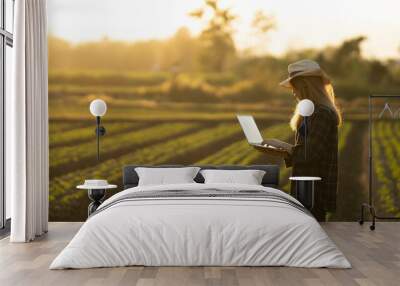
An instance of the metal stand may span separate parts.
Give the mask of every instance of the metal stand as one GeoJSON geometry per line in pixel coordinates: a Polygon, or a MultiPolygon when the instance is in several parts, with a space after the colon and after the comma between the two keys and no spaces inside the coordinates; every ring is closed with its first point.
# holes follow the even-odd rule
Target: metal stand
{"type": "MultiPolygon", "coordinates": [[[[390,96],[380,95],[370,95],[369,98],[369,156],[369,198],[368,203],[363,203],[361,206],[361,213],[359,223],[362,226],[364,222],[364,210],[367,209],[369,210],[372,219],[372,223],[370,226],[370,230],[375,230],[375,225],[376,219],[387,220],[396,220],[400,219],[400,217],[385,217],[377,215],[372,200],[372,113],[371,98],[387,98],[390,96]]],[[[398,97],[394,95],[389,97],[400,98],[400,94],[398,97]]]]}
{"type": "Polygon", "coordinates": [[[376,215],[375,207],[370,203],[363,203],[361,206],[361,214],[359,222],[360,225],[363,225],[364,221],[364,210],[365,208],[369,209],[371,217],[372,217],[372,223],[370,226],[370,230],[375,230],[375,225],[376,219],[387,220],[399,220],[400,218],[400,217],[384,217],[376,215]]]}
{"type": "Polygon", "coordinates": [[[100,137],[105,135],[106,131],[104,127],[100,125],[101,120],[99,115],[98,117],[97,115],[96,120],[96,128],[95,130],[97,142],[97,161],[100,161],[100,137]]]}
{"type": "Polygon", "coordinates": [[[307,159],[307,118],[309,117],[304,117],[304,129],[305,127],[304,136],[304,155],[306,161],[307,159]]]}

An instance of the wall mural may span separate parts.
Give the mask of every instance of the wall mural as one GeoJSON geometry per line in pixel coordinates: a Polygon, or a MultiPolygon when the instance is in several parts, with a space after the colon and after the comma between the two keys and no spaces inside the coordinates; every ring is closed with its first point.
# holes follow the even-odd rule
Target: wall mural
{"type": "MultiPolygon", "coordinates": [[[[368,96],[371,90],[380,93],[400,91],[400,69],[399,60],[370,59],[363,55],[362,45],[369,41],[368,36],[355,35],[325,48],[286,50],[278,56],[269,52],[268,44],[273,45],[273,34],[280,34],[279,17],[257,6],[261,2],[255,0],[252,18],[244,32],[240,28],[245,25],[240,9],[214,1],[181,1],[182,6],[166,6],[158,21],[172,17],[184,19],[174,31],[162,33],[165,25],[132,26],[132,34],[146,30],[153,37],[131,36],[119,28],[123,7],[141,4],[142,12],[136,9],[138,18],[147,11],[143,1],[119,1],[115,7],[107,7],[112,1],[101,0],[91,4],[97,9],[85,9],[79,1],[58,0],[49,2],[49,81],[50,139],[50,221],[81,221],[86,219],[89,202],[86,191],[75,188],[86,179],[105,179],[121,187],[122,166],[129,164],[281,164],[281,189],[289,190],[290,169],[286,169],[281,161],[252,149],[247,143],[235,118],[236,113],[252,114],[266,137],[284,140],[292,143],[294,135],[289,126],[289,121],[295,105],[291,92],[277,85],[286,76],[288,63],[304,58],[316,59],[333,79],[335,90],[344,115],[344,124],[340,128],[339,151],[339,186],[336,212],[330,215],[330,220],[357,220],[360,206],[368,198],[368,96]],[[107,131],[101,139],[101,158],[97,161],[95,127],[96,121],[89,111],[89,102],[99,97],[107,102],[108,111],[101,121],[107,131]],[[237,41],[238,36],[248,38],[249,45],[244,46],[237,41]],[[103,14],[114,8],[116,13],[103,14]],[[83,10],[87,11],[84,16],[77,12],[83,10]],[[90,38],[90,32],[98,34],[90,38]]],[[[398,181],[400,181],[398,131],[397,121],[383,121],[378,129],[380,133],[375,140],[391,135],[389,142],[376,144],[379,152],[388,154],[389,160],[381,163],[375,171],[383,180],[393,182],[375,193],[379,212],[391,215],[399,214],[398,181]]],[[[399,108],[389,103],[380,107],[381,116],[399,117],[399,108]]]]}

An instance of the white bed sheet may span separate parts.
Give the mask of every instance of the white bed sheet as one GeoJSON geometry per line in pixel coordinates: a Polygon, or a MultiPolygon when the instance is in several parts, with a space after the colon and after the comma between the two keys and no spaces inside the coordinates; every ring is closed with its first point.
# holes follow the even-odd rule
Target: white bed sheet
{"type": "MultiPolygon", "coordinates": [[[[350,263],[332,241],[314,218],[289,205],[256,199],[208,198],[187,198],[183,200],[172,198],[121,202],[102,211],[87,220],[72,240],[51,264],[50,269],[108,267],[135,265],[156,266],[277,266],[351,268],[350,263]]],[[[162,190],[202,190],[206,188],[215,188],[227,190],[263,190],[282,195],[293,201],[295,199],[279,190],[262,186],[229,184],[198,184],[194,183],[160,186],[145,186],[132,188],[121,192],[106,200],[100,207],[104,207],[124,195],[134,192],[162,190]]]]}

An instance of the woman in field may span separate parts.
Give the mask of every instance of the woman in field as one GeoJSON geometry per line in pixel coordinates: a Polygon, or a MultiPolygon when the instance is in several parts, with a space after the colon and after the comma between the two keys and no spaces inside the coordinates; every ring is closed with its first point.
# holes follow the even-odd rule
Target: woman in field
{"type": "Polygon", "coordinates": [[[292,176],[314,176],[321,177],[322,181],[317,181],[315,187],[315,202],[312,211],[317,220],[323,221],[327,218],[327,214],[335,211],[336,207],[337,179],[338,167],[337,163],[338,151],[338,127],[342,121],[340,112],[335,102],[335,98],[332,86],[329,79],[316,62],[309,60],[301,60],[288,66],[289,78],[279,84],[290,89],[291,88],[296,101],[307,99],[311,100],[315,106],[314,112],[307,120],[307,142],[304,146],[304,133],[305,135],[304,119],[296,109],[290,121],[290,126],[295,132],[295,144],[293,145],[274,139],[264,142],[273,145],[279,145],[283,150],[280,154],[284,159],[287,167],[293,167],[292,176]]]}

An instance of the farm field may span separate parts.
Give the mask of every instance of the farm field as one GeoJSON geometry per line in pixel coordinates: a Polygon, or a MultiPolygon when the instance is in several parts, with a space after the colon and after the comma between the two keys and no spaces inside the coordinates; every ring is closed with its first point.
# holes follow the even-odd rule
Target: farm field
{"type": "MultiPolygon", "coordinates": [[[[66,158],[60,162],[55,160],[50,170],[70,170],[65,172],[51,172],[50,189],[50,216],[52,220],[78,220],[84,218],[86,214],[86,208],[88,201],[86,192],[76,190],[75,186],[81,183],[86,178],[106,178],[110,182],[121,185],[122,166],[130,164],[191,164],[195,163],[204,164],[250,164],[262,161],[262,154],[254,150],[244,141],[241,129],[235,121],[228,123],[207,122],[202,124],[196,123],[172,123],[152,124],[152,127],[145,127],[129,133],[117,135],[109,140],[121,148],[124,152],[114,148],[102,148],[101,162],[97,163],[95,157],[95,153],[89,151],[80,153],[80,150],[90,150],[90,143],[92,143],[92,151],[95,145],[94,141],[75,145],[76,149],[83,159],[80,165],[79,157],[71,154],[74,146],[51,148],[52,158],[66,158]],[[56,216],[65,213],[73,214],[73,217],[56,216]],[[130,137],[131,141],[125,141],[124,137],[130,137]],[[236,157],[232,156],[231,151],[236,153],[236,157]],[[71,164],[76,167],[70,169],[71,164]],[[70,152],[62,150],[67,148],[70,152]],[[76,210],[71,212],[67,210],[76,210]]],[[[274,136],[284,133],[288,138],[291,133],[287,124],[262,129],[264,133],[274,136]]],[[[102,140],[107,144],[106,137],[102,140]]]]}
{"type": "MultiPolygon", "coordinates": [[[[81,122],[71,121],[66,125],[67,120],[61,121],[56,120],[50,122],[50,214],[50,220],[55,221],[77,221],[86,219],[87,206],[89,202],[86,191],[75,190],[75,186],[90,178],[105,178],[110,182],[121,186],[122,180],[122,166],[130,164],[146,164],[150,165],[165,164],[240,164],[244,165],[269,163],[281,165],[281,185],[284,190],[289,192],[290,186],[288,179],[291,170],[285,168],[282,161],[273,157],[269,158],[252,148],[247,144],[240,128],[232,114],[231,120],[189,120],[142,120],[114,120],[107,123],[107,117],[103,118],[107,133],[101,140],[101,162],[96,162],[94,124],[89,120],[81,122]]],[[[278,120],[268,120],[256,117],[257,122],[265,137],[276,138],[292,142],[293,138],[293,133],[286,122],[278,120]]],[[[346,143],[353,129],[353,124],[347,121],[340,130],[340,138],[339,145],[340,153],[348,147],[346,143]]],[[[336,216],[336,220],[350,220],[355,218],[336,216]]],[[[360,201],[363,196],[362,189],[358,195],[360,201]]]]}
{"type": "MultiPolygon", "coordinates": [[[[229,97],[239,92],[245,83],[240,84],[231,76],[204,77],[195,85],[196,80],[179,79],[180,83],[174,87],[168,75],[107,74],[65,73],[51,73],[49,80],[50,142],[50,221],[82,221],[86,219],[89,200],[86,192],[75,188],[86,179],[103,178],[121,187],[123,166],[130,164],[156,165],[161,164],[243,164],[277,164],[281,166],[280,188],[289,193],[290,187],[289,177],[292,169],[287,169],[279,158],[265,156],[248,145],[235,117],[237,113],[254,115],[258,125],[266,138],[275,138],[293,143],[293,134],[288,124],[295,103],[289,94],[271,94],[264,100],[242,101],[229,97]],[[107,131],[105,136],[101,138],[101,157],[98,163],[96,158],[95,119],[88,111],[90,101],[99,97],[107,101],[108,111],[101,121],[107,131]],[[171,96],[171,92],[177,88],[178,96],[171,96]],[[185,100],[185,90],[190,94],[185,100]]],[[[360,203],[367,201],[367,146],[368,124],[366,120],[366,106],[348,103],[345,110],[345,121],[339,132],[339,184],[337,202],[338,210],[331,216],[332,220],[349,221],[358,219],[360,203]]],[[[376,169],[380,184],[375,198],[382,213],[395,213],[400,203],[395,182],[399,175],[395,165],[400,158],[400,151],[393,140],[380,146],[375,152],[393,154],[393,160],[384,163],[376,162],[376,169]]],[[[385,136],[389,127],[382,126],[378,135],[385,136]]],[[[115,191],[106,194],[112,195],[115,191]]]]}
{"type": "MultiPolygon", "coordinates": [[[[283,27],[287,21],[265,5],[243,12],[240,5],[217,0],[202,0],[192,7],[170,7],[158,15],[160,19],[169,15],[174,20],[161,27],[154,25],[153,15],[143,17],[151,23],[127,33],[122,32],[117,24],[102,30],[101,25],[105,23],[92,14],[84,15],[84,20],[93,26],[86,30],[68,17],[50,17],[48,41],[48,87],[49,127],[50,221],[82,221],[86,219],[89,201],[86,191],[75,189],[86,179],[106,179],[120,187],[106,194],[109,196],[122,189],[122,167],[131,164],[206,164],[225,165],[274,164],[280,166],[280,189],[289,193],[291,168],[287,168],[281,158],[271,157],[249,146],[236,119],[237,114],[253,115],[265,138],[274,138],[293,143],[295,134],[288,126],[299,98],[308,97],[301,91],[282,87],[279,83],[288,77],[288,65],[307,58],[316,61],[329,79],[318,90],[324,89],[330,96],[334,94],[334,102],[341,111],[344,121],[339,131],[338,158],[338,188],[335,213],[328,213],[329,220],[344,221],[355,221],[359,218],[361,204],[368,201],[368,187],[369,115],[380,118],[383,111],[385,116],[400,118],[400,103],[381,98],[371,106],[371,95],[397,95],[400,89],[400,67],[399,54],[392,50],[390,57],[386,46],[394,43],[382,42],[380,48],[374,44],[376,40],[368,25],[350,33],[343,39],[325,38],[314,43],[300,43],[283,27]],[[89,111],[89,104],[95,99],[103,99],[107,104],[107,111],[101,122],[107,131],[100,144],[100,161],[96,157],[95,119],[89,111]],[[280,35],[285,35],[285,41],[280,41],[280,35]]],[[[400,159],[399,128],[395,126],[396,134],[389,138],[392,126],[383,121],[374,135],[374,152],[379,156],[374,163],[374,200],[381,214],[400,214],[400,159]]],[[[59,0],[65,4],[54,4],[62,15],[75,9],[74,1],[59,0]]],[[[126,17],[115,22],[130,21],[122,29],[127,29],[136,18],[126,17]]],[[[307,91],[316,91],[317,79],[307,91]]]]}

